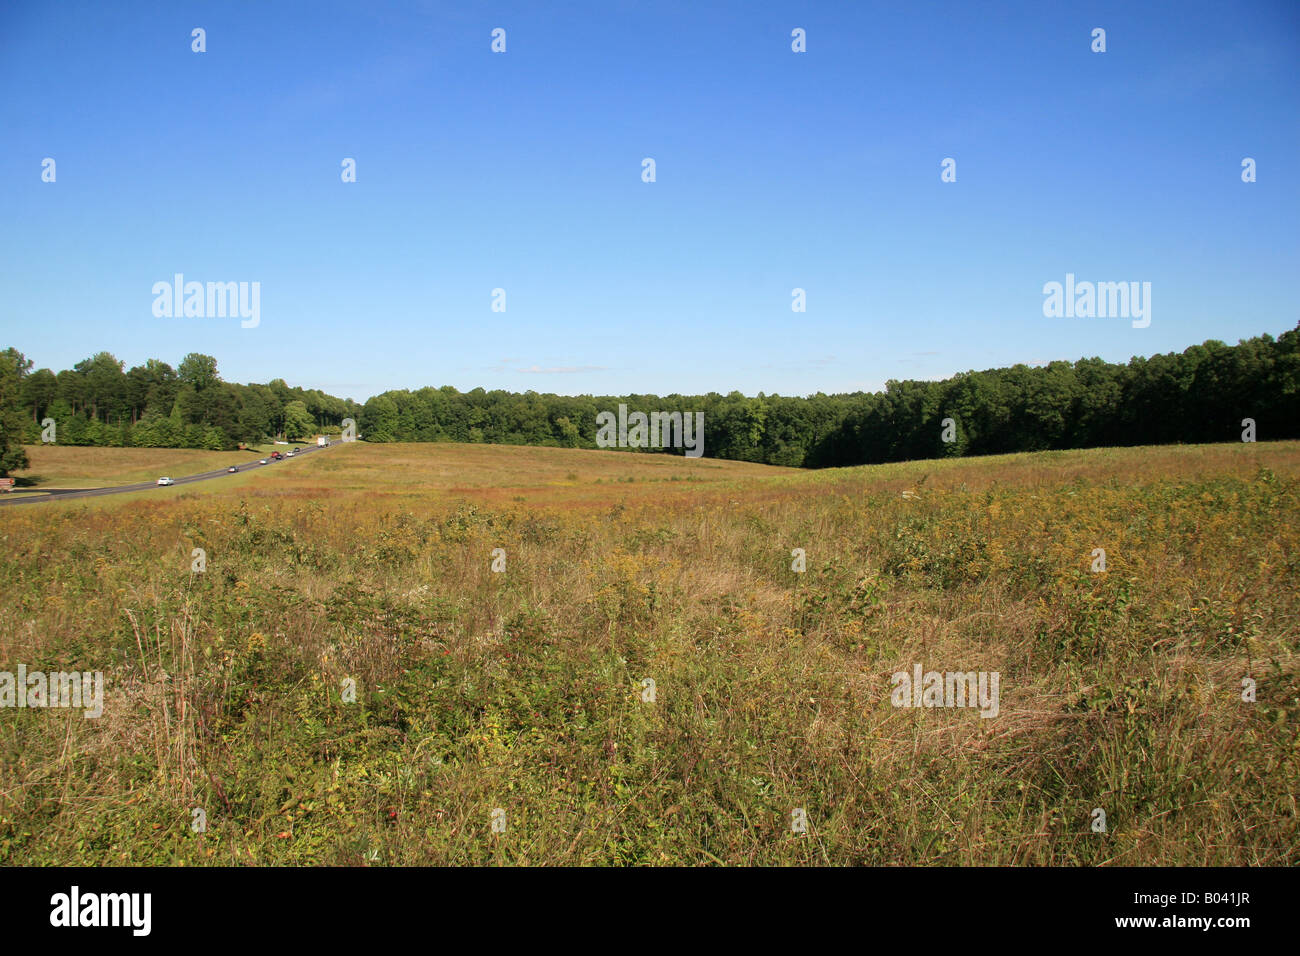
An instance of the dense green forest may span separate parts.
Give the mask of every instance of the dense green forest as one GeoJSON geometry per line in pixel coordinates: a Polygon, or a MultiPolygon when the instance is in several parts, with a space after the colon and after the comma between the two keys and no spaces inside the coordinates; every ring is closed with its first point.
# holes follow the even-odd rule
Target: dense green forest
{"type": "Polygon", "coordinates": [[[704,455],[780,465],[822,467],[938,457],[1101,446],[1241,440],[1243,418],[1254,418],[1260,439],[1300,438],[1300,326],[1276,338],[1265,334],[1231,346],[1213,340],[1187,350],[1116,364],[1093,359],[963,373],[942,381],[889,381],[884,392],[792,397],[712,393],[702,396],[563,396],[476,389],[465,394],[449,387],[387,392],[368,400],[357,423],[368,441],[457,441],[595,447],[596,415],[625,403],[631,411],[704,412],[704,455]],[[955,420],[955,441],[943,442],[943,419],[955,420]]]}
{"type": "Polygon", "coordinates": [[[1300,326],[1278,336],[1262,335],[1230,346],[1218,341],[1122,364],[1093,359],[963,373],[942,381],[889,381],[884,392],[787,397],[758,394],[579,396],[442,388],[390,391],[369,399],[365,405],[283,383],[238,385],[221,381],[214,357],[188,354],[177,369],[154,359],[128,370],[109,353],[100,353],[65,371],[31,370],[32,362],[13,349],[0,354],[0,470],[21,467],[21,443],[39,443],[44,419],[54,420],[59,444],[227,448],[272,437],[304,438],[354,418],[361,438],[372,442],[452,441],[596,448],[597,414],[625,404],[631,412],[704,412],[704,455],[790,466],[826,467],[936,457],[1082,447],[1241,440],[1243,418],[1254,419],[1259,439],[1300,438],[1300,326]],[[954,422],[944,442],[944,419],[954,422]]]}
{"type": "Polygon", "coordinates": [[[43,441],[44,421],[53,420],[57,444],[232,449],[240,442],[259,442],[272,437],[303,439],[329,427],[336,430],[344,418],[357,418],[360,405],[313,390],[289,387],[279,378],[267,384],[240,385],[221,381],[215,357],[195,353],[185,356],[178,368],[154,359],[128,370],[111,353],[101,352],[57,374],[46,368],[32,371],[33,362],[11,347],[0,355],[0,465],[6,470],[20,467],[21,443],[34,444],[43,441]]]}

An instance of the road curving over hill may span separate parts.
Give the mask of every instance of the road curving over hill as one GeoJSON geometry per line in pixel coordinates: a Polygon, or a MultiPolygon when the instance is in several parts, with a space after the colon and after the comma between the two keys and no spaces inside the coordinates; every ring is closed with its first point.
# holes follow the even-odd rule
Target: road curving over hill
{"type": "MultiPolygon", "coordinates": [[[[141,482],[126,485],[76,489],[23,490],[22,497],[0,496],[0,507],[8,507],[52,501],[76,499],[159,489],[210,480],[227,476],[231,473],[225,468],[176,478],[173,486],[161,486],[155,482],[141,482]]],[[[266,466],[260,463],[262,459],[255,459],[248,463],[238,465],[238,474],[287,462],[287,458],[277,463],[268,458],[266,466]]],[[[332,441],[326,446],[307,445],[296,450],[294,457],[298,457],[340,444],[340,441],[332,441]]]]}

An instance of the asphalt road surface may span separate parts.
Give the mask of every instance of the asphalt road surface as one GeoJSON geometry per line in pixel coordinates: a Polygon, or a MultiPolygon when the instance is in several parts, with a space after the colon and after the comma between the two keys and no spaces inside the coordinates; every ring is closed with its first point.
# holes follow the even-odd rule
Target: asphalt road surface
{"type": "MultiPolygon", "coordinates": [[[[45,502],[53,500],[64,500],[143,491],[153,489],[157,490],[229,476],[227,469],[222,469],[176,478],[174,486],[160,486],[154,481],[126,485],[84,489],[51,489],[47,491],[25,488],[21,490],[41,493],[12,498],[8,494],[0,495],[0,507],[45,502]]],[[[260,465],[260,458],[237,466],[240,474],[250,470],[283,465],[288,459],[277,462],[270,459],[268,452],[267,465],[260,465]]],[[[294,458],[322,450],[321,446],[310,445],[298,448],[294,458]]],[[[339,441],[332,441],[328,447],[338,445],[339,441]]]]}

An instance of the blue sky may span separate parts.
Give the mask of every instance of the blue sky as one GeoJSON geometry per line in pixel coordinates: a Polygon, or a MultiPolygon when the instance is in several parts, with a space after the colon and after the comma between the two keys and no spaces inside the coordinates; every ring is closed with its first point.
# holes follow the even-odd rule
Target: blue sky
{"type": "Polygon", "coordinates": [[[830,392],[880,388],[888,378],[939,378],[967,369],[1099,355],[1112,361],[1295,327],[1300,266],[1300,3],[747,3],[5,3],[0,10],[0,340],[56,371],[104,349],[128,363],[211,353],[228,381],[285,381],[361,400],[386,389],[446,385],[578,393],[830,392]],[[189,280],[261,282],[260,325],[245,330],[236,318],[155,318],[151,286],[180,272],[189,280]],[[1043,317],[1043,285],[1070,273],[1082,280],[1151,282],[1151,322],[1043,317]],[[1241,182],[1242,158],[1256,159],[1258,182],[1241,182]],[[357,160],[357,183],[340,181],[343,158],[357,160]],[[807,30],[807,53],[791,52],[793,28],[807,30]],[[807,312],[791,312],[792,288],[806,289],[807,312]],[[191,52],[192,28],[206,30],[207,52],[191,52]],[[939,181],[945,157],[956,159],[957,182],[939,181]],[[1106,53],[1091,52],[1093,28],[1106,29],[1106,53]],[[491,312],[492,289],[506,289],[506,312],[491,312]],[[506,29],[506,53],[489,49],[495,27],[506,29]],[[56,182],[41,182],[43,158],[56,159],[56,182]],[[642,182],[642,158],[655,159],[657,182],[642,182]]]}

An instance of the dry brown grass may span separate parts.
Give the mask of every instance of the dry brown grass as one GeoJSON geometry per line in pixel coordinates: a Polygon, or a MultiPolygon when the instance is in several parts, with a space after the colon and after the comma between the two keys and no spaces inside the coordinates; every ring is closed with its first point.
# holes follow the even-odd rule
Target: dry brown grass
{"type": "Polygon", "coordinates": [[[190,449],[123,448],[56,445],[25,445],[30,467],[13,473],[15,478],[34,482],[39,489],[97,487],[149,481],[165,475],[175,477],[200,473],[245,463],[258,456],[255,451],[216,452],[190,449]]]}
{"type": "Polygon", "coordinates": [[[101,722],[28,710],[0,736],[0,850],[45,860],[277,862],[1231,864],[1300,863],[1296,822],[1300,541],[1300,443],[1069,452],[807,472],[651,455],[482,446],[351,446],[170,496],[35,505],[0,513],[9,599],[0,610],[0,664],[103,666],[116,696],[101,722]],[[928,670],[1001,672],[1001,714],[890,706],[890,675],[919,661],[928,670]],[[190,806],[205,806],[212,826],[202,837],[188,830],[190,806]],[[489,832],[492,808],[508,810],[507,835],[489,832]],[[1239,700],[1244,675],[1259,680],[1258,703],[1239,700]],[[1092,548],[1107,548],[1108,572],[1089,573],[1092,548]],[[191,548],[207,549],[208,571],[189,573],[191,548]],[[792,809],[807,809],[811,831],[791,833],[792,809]],[[359,703],[340,702],[342,678],[357,680],[359,703]],[[1108,833],[1090,831],[1092,808],[1107,809],[1108,833]],[[807,549],[808,571],[790,572],[793,547],[807,549]],[[658,701],[641,703],[642,678],[656,680],[658,701]],[[506,573],[489,570],[495,547],[507,551],[506,573]]]}

